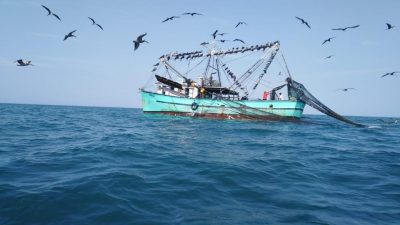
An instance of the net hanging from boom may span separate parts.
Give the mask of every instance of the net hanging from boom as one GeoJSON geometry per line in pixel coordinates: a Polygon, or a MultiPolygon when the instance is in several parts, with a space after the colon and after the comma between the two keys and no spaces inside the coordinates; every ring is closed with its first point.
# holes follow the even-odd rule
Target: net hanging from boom
{"type": "Polygon", "coordinates": [[[343,116],[340,115],[329,108],[322,103],[309,92],[302,84],[295,81],[290,78],[287,78],[289,95],[295,97],[300,100],[304,102],[310,106],[327,115],[344,122],[347,123],[351,124],[358,127],[364,127],[366,126],[352,121],[343,116]]]}

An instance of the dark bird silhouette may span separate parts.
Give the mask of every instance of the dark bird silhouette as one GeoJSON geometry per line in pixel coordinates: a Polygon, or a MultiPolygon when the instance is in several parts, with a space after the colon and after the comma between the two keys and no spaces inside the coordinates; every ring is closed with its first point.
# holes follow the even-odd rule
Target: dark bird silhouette
{"type": "Polygon", "coordinates": [[[302,24],[304,24],[310,29],[311,29],[310,24],[309,26],[308,22],[301,18],[297,17],[294,18],[296,18],[302,22],[302,24]]]}
{"type": "Polygon", "coordinates": [[[95,25],[98,26],[102,31],[103,29],[103,27],[101,25],[97,24],[95,25]]]}
{"type": "Polygon", "coordinates": [[[16,61],[14,62],[19,64],[16,66],[29,66],[29,65],[33,66],[35,65],[31,64],[31,61],[24,62],[23,59],[19,59],[16,61]]]}
{"type": "Polygon", "coordinates": [[[331,30],[337,30],[346,31],[348,29],[352,29],[360,27],[360,25],[356,25],[354,26],[350,26],[342,28],[335,28],[331,30]]]}
{"type": "Polygon", "coordinates": [[[142,38],[148,34],[146,32],[145,34],[139,35],[136,40],[132,41],[134,42],[134,50],[137,50],[141,43],[145,43],[143,42],[150,43],[148,42],[142,38]]]}
{"type": "Polygon", "coordinates": [[[52,15],[58,19],[60,21],[61,21],[60,17],[56,14],[52,13],[52,15]]]}
{"type": "Polygon", "coordinates": [[[96,23],[96,22],[93,18],[89,17],[88,18],[92,21],[92,25],[96,25],[97,26],[102,30],[103,30],[103,28],[100,24],[96,23]]]}
{"type": "Polygon", "coordinates": [[[327,42],[329,42],[336,37],[331,37],[323,41],[322,45],[323,45],[327,42]]]}
{"type": "Polygon", "coordinates": [[[172,20],[176,18],[181,18],[178,16],[171,16],[173,17],[169,17],[162,21],[162,23],[166,22],[170,20],[172,21],[172,20]]]}
{"type": "Polygon", "coordinates": [[[387,30],[393,29],[394,27],[394,26],[388,23],[386,23],[387,27],[387,30]]]}
{"type": "Polygon", "coordinates": [[[199,45],[205,45],[209,44],[209,42],[203,42],[199,45]]]}
{"type": "Polygon", "coordinates": [[[247,23],[242,21],[240,21],[240,23],[239,21],[235,27],[236,28],[240,25],[247,25],[247,23]]]}
{"type": "Polygon", "coordinates": [[[330,55],[324,58],[325,59],[329,59],[333,57],[335,55],[330,55]]]}
{"type": "Polygon", "coordinates": [[[221,40],[216,40],[222,43],[227,42],[225,41],[229,41],[230,40],[219,39],[221,40]]]}
{"type": "Polygon", "coordinates": [[[227,34],[229,33],[220,33],[216,35],[223,36],[227,34]]]}
{"type": "Polygon", "coordinates": [[[396,71],[394,72],[387,73],[381,76],[381,78],[385,77],[386,76],[393,76],[397,73],[400,73],[396,71]]]}
{"type": "Polygon", "coordinates": [[[47,9],[48,15],[47,16],[51,15],[52,14],[51,10],[47,7],[43,5],[41,5],[46,11],[47,9]]]}
{"type": "Polygon", "coordinates": [[[239,39],[235,39],[232,41],[237,41],[242,43],[245,44],[246,44],[243,40],[239,39]]]}
{"type": "Polygon", "coordinates": [[[52,12],[49,8],[43,5],[41,5],[47,12],[48,13],[47,16],[52,15],[60,21],[61,21],[60,17],[56,14],[52,12]]]}
{"type": "Polygon", "coordinates": [[[74,32],[78,31],[76,30],[72,31],[66,35],[65,36],[63,41],[64,41],[71,37],[76,37],[74,34],[74,32]]]}
{"type": "Polygon", "coordinates": [[[204,14],[202,14],[194,12],[188,12],[186,13],[181,14],[184,15],[192,15],[190,16],[199,15],[200,16],[204,14]]]}
{"type": "Polygon", "coordinates": [[[341,89],[337,89],[336,91],[340,91],[338,90],[346,92],[350,90],[357,90],[354,88],[345,88],[341,89]]]}
{"type": "Polygon", "coordinates": [[[216,38],[218,31],[219,30],[214,30],[216,31],[212,34],[213,38],[213,39],[217,39],[216,38]]]}
{"type": "Polygon", "coordinates": [[[159,66],[159,62],[153,65],[154,67],[159,66]]]}

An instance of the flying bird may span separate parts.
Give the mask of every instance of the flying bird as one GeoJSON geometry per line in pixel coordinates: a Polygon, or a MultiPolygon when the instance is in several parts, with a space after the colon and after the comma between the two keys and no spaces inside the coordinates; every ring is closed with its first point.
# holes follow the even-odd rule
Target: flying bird
{"type": "Polygon", "coordinates": [[[176,18],[181,18],[178,16],[171,16],[173,17],[169,17],[162,21],[162,23],[166,22],[170,20],[172,21],[172,20],[176,18]]]}
{"type": "Polygon", "coordinates": [[[335,28],[331,30],[337,30],[346,31],[348,29],[352,29],[360,27],[360,25],[356,25],[354,26],[350,26],[342,28],[335,28]]]}
{"type": "Polygon", "coordinates": [[[208,42],[203,42],[199,45],[204,45],[202,46],[207,45],[210,43],[208,42]]]}
{"type": "Polygon", "coordinates": [[[216,40],[222,43],[227,42],[225,41],[229,41],[230,40],[219,39],[221,40],[216,40]]]}
{"type": "Polygon", "coordinates": [[[329,59],[333,57],[335,55],[330,55],[324,58],[325,59],[329,59]]]}
{"type": "Polygon", "coordinates": [[[392,76],[396,74],[396,73],[400,73],[400,72],[394,71],[396,72],[387,73],[381,76],[381,78],[385,77],[386,76],[392,76]]]}
{"type": "Polygon", "coordinates": [[[386,23],[387,27],[387,30],[393,29],[394,27],[394,26],[388,23],[386,23]]]}
{"type": "Polygon", "coordinates": [[[186,13],[181,14],[184,15],[192,15],[190,16],[199,15],[200,16],[204,14],[202,14],[194,12],[188,12],[186,13]]]}
{"type": "Polygon", "coordinates": [[[24,62],[23,59],[19,59],[13,63],[18,63],[17,66],[29,66],[29,65],[33,66],[35,65],[31,64],[31,61],[24,62]]]}
{"type": "Polygon", "coordinates": [[[223,36],[227,34],[229,33],[220,33],[216,35],[223,36]]]}
{"type": "Polygon", "coordinates": [[[97,26],[102,30],[103,30],[103,28],[100,24],[96,23],[94,19],[90,17],[87,17],[92,21],[92,25],[96,25],[97,26]]]}
{"type": "Polygon", "coordinates": [[[64,41],[71,37],[76,37],[74,34],[74,32],[78,31],[76,30],[72,31],[66,35],[65,36],[63,41],[64,41]]]}
{"type": "Polygon", "coordinates": [[[41,5],[48,13],[48,15],[46,16],[48,16],[52,14],[51,10],[47,7],[43,5],[41,5]]]}
{"type": "Polygon", "coordinates": [[[236,28],[240,25],[247,25],[247,23],[242,21],[240,21],[240,23],[239,21],[235,27],[236,28]]]}
{"type": "Polygon", "coordinates": [[[309,26],[308,22],[301,18],[297,17],[294,18],[296,18],[302,22],[302,24],[304,24],[310,29],[311,29],[310,24],[309,26]]]}
{"type": "Polygon", "coordinates": [[[346,92],[350,90],[357,90],[354,88],[345,88],[341,89],[337,89],[336,91],[340,91],[338,90],[346,92]]]}
{"type": "Polygon", "coordinates": [[[242,43],[245,44],[246,44],[243,40],[239,39],[235,39],[232,41],[237,41],[242,43]]]}
{"type": "Polygon", "coordinates": [[[138,36],[136,40],[132,41],[134,42],[134,50],[137,50],[141,43],[145,43],[143,42],[150,43],[148,42],[142,38],[148,34],[146,33],[144,34],[142,34],[138,36]]]}
{"type": "Polygon", "coordinates": [[[51,13],[53,12],[47,7],[43,5],[41,5],[47,12],[48,13],[47,16],[52,15],[58,19],[60,21],[61,21],[60,17],[56,14],[55,13],[51,13]]]}
{"type": "Polygon", "coordinates": [[[213,39],[217,39],[216,38],[218,31],[219,30],[214,30],[216,31],[212,34],[213,38],[213,39]]]}
{"type": "Polygon", "coordinates": [[[323,41],[322,45],[323,45],[327,42],[329,42],[336,37],[331,37],[323,41]]]}

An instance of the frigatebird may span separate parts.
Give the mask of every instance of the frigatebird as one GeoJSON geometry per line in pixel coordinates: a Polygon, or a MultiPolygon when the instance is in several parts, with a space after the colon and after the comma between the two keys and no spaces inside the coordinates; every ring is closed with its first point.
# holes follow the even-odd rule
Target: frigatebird
{"type": "Polygon", "coordinates": [[[35,65],[31,64],[31,61],[27,61],[26,63],[22,60],[24,59],[19,59],[16,61],[14,62],[19,64],[16,66],[29,66],[29,65],[33,66],[35,65]]]}
{"type": "Polygon", "coordinates": [[[96,25],[97,26],[102,30],[103,30],[103,27],[97,23],[96,23],[94,19],[90,17],[87,17],[92,21],[92,25],[96,25]]]}
{"type": "Polygon", "coordinates": [[[360,27],[360,25],[356,25],[354,26],[350,26],[342,28],[335,28],[331,30],[337,30],[346,31],[348,29],[352,29],[360,27]]]}
{"type": "Polygon", "coordinates": [[[63,41],[64,41],[71,37],[76,37],[73,33],[77,31],[78,30],[73,30],[75,31],[72,31],[66,35],[65,36],[63,41]]]}
{"type": "Polygon", "coordinates": [[[204,14],[202,14],[194,12],[188,12],[186,13],[181,14],[184,15],[192,15],[190,16],[199,15],[200,16],[204,14]]]}
{"type": "Polygon", "coordinates": [[[216,38],[218,31],[219,30],[214,30],[216,31],[212,34],[214,40],[216,38]]]}
{"type": "Polygon", "coordinates": [[[247,23],[242,21],[240,21],[240,23],[239,21],[235,27],[236,28],[240,25],[247,25],[247,23]]]}
{"type": "Polygon", "coordinates": [[[385,77],[386,76],[393,76],[397,73],[400,73],[396,71],[394,72],[387,73],[381,76],[381,78],[385,77]]]}
{"type": "Polygon", "coordinates": [[[396,27],[388,23],[386,23],[387,26],[387,30],[394,29],[392,28],[396,27]]]}
{"type": "Polygon", "coordinates": [[[304,24],[310,29],[311,29],[310,24],[309,26],[308,22],[301,18],[297,17],[294,18],[296,18],[302,22],[302,24],[304,24]]]}
{"type": "Polygon", "coordinates": [[[58,19],[60,21],[61,21],[60,17],[56,14],[52,12],[49,8],[43,5],[41,5],[48,13],[48,15],[46,16],[52,15],[58,19]]]}
{"type": "Polygon", "coordinates": [[[335,55],[330,55],[324,58],[325,59],[329,59],[333,57],[335,55]]]}
{"type": "Polygon", "coordinates": [[[145,34],[139,35],[136,40],[132,41],[134,42],[134,50],[137,50],[141,43],[145,43],[143,42],[150,43],[148,42],[142,38],[148,34],[146,32],[145,34]]]}
{"type": "Polygon", "coordinates": [[[232,40],[235,41],[237,41],[242,43],[245,44],[246,44],[243,40],[239,39],[235,38],[237,39],[232,40]]]}
{"type": "Polygon", "coordinates": [[[350,90],[357,90],[354,88],[341,88],[343,89],[338,89],[335,91],[340,91],[338,90],[346,92],[350,90]]]}
{"type": "Polygon", "coordinates": [[[166,22],[170,20],[172,21],[172,20],[176,18],[181,18],[178,16],[171,16],[173,17],[169,17],[162,21],[162,23],[166,22]]]}
{"type": "Polygon", "coordinates": [[[331,37],[323,41],[322,45],[323,45],[327,42],[329,42],[336,37],[331,37]]]}

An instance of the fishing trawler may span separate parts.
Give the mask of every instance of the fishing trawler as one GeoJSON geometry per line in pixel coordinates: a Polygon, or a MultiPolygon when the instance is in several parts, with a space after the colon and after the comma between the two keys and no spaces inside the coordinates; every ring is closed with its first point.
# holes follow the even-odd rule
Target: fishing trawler
{"type": "Polygon", "coordinates": [[[291,76],[285,60],[282,54],[287,76],[281,84],[264,91],[261,98],[255,98],[251,95],[261,84],[265,83],[265,76],[280,47],[279,41],[257,45],[230,48],[226,50],[219,48],[215,40],[210,43],[201,43],[207,49],[203,51],[181,52],[172,52],[161,56],[152,71],[153,75],[147,84],[155,78],[155,88],[149,91],[147,86],[141,88],[142,105],[144,113],[167,114],[177,116],[185,116],[228,119],[271,120],[299,120],[302,116],[305,104],[309,105],[326,114],[348,123],[357,124],[334,112],[320,102],[307,91],[303,85],[293,80],[291,76]],[[247,56],[253,56],[259,53],[255,61],[251,61],[251,66],[239,73],[234,72],[231,66],[232,62],[237,62],[247,56]],[[285,100],[281,93],[285,91],[285,100]],[[236,58],[229,58],[240,55],[236,58]]]}

